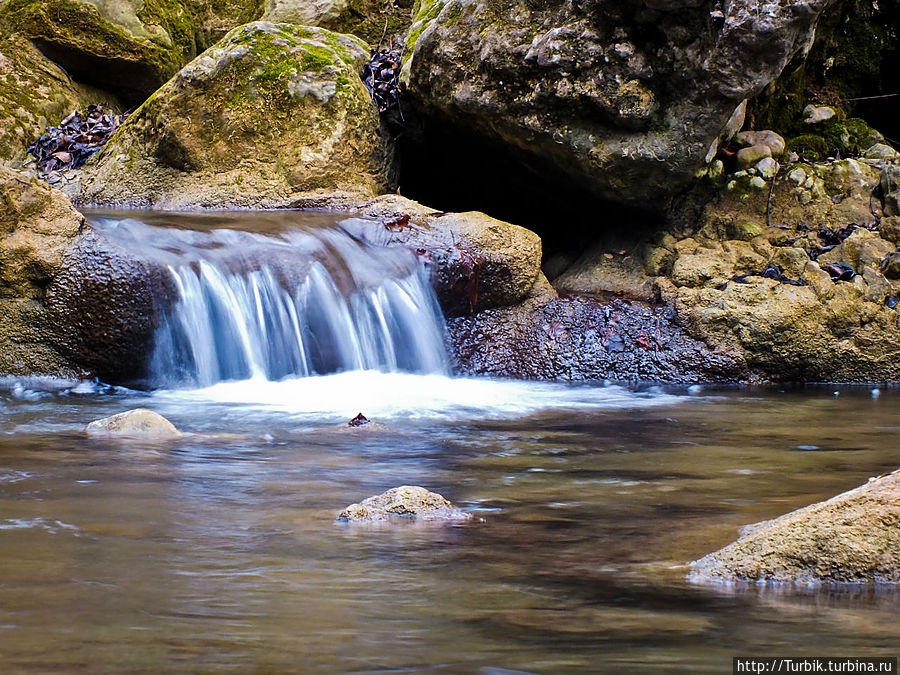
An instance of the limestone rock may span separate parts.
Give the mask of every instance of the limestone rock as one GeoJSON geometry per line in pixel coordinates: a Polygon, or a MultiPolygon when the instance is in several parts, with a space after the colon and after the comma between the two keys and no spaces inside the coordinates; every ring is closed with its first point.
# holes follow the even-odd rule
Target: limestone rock
{"type": "Polygon", "coordinates": [[[777,173],[779,166],[777,162],[770,157],[765,157],[758,162],[755,167],[760,177],[766,180],[771,180],[777,173]]]}
{"type": "Polygon", "coordinates": [[[747,130],[739,133],[735,137],[738,142],[747,147],[758,146],[766,146],[770,148],[771,155],[776,157],[781,155],[785,150],[786,145],[784,138],[775,132],[766,130],[760,131],[747,130]]]}
{"type": "Polygon", "coordinates": [[[897,152],[891,146],[881,143],[876,143],[867,149],[864,155],[866,159],[887,160],[894,160],[897,156],[897,152]]]}
{"type": "Polygon", "coordinates": [[[738,540],[720,550],[692,563],[689,578],[695,581],[732,581],[737,580],[799,582],[900,582],[900,470],[871,480],[864,485],[820,503],[814,504],[774,519],[746,527],[738,540]]]}
{"type": "Polygon", "coordinates": [[[767,145],[758,145],[740,149],[737,154],[737,164],[740,169],[746,169],[756,164],[763,159],[772,157],[772,149],[767,145]]]}
{"type": "Polygon", "coordinates": [[[60,65],[75,79],[121,92],[124,98],[137,102],[159,86],[198,53],[193,4],[177,0],[155,3],[142,2],[138,0],[106,0],[102,2],[91,2],[87,0],[8,0],[0,9],[0,22],[27,37],[49,58],[60,65]]]}
{"type": "Polygon", "coordinates": [[[472,515],[455,507],[442,496],[417,486],[400,486],[389,490],[379,495],[368,498],[359,503],[350,505],[339,514],[338,520],[354,522],[375,522],[396,519],[409,519],[429,521],[443,521],[458,522],[471,520],[472,515]]]}
{"type": "Polygon", "coordinates": [[[155,412],[144,408],[137,408],[89,423],[85,428],[86,433],[107,433],[156,439],[164,439],[175,438],[181,435],[172,423],[162,416],[155,412]]]}
{"type": "Polygon", "coordinates": [[[833,108],[826,106],[821,106],[807,105],[803,112],[804,116],[804,122],[811,125],[818,124],[832,119],[836,114],[833,108]]]}
{"type": "Polygon", "coordinates": [[[276,23],[289,23],[308,26],[325,26],[336,21],[341,15],[349,9],[349,0],[268,0],[261,20],[276,23]]]}
{"type": "Polygon", "coordinates": [[[51,317],[44,303],[46,288],[63,265],[66,250],[76,241],[82,217],[63,194],[42,182],[0,167],[0,373],[21,375],[32,374],[60,375],[81,372],[55,348],[51,317]]]}
{"type": "Polygon", "coordinates": [[[748,0],[725,3],[721,19],[711,21],[708,3],[691,0],[687,2],[611,2],[592,0],[575,4],[537,4],[519,0],[499,6],[479,0],[421,0],[405,44],[403,74],[413,112],[428,125],[438,125],[461,138],[482,139],[523,162],[542,180],[575,185],[598,197],[645,207],[649,202],[662,208],[668,198],[684,189],[710,158],[708,154],[738,105],[775,79],[794,55],[808,47],[818,17],[831,0],[768,3],[764,12],[748,0]]]}
{"type": "Polygon", "coordinates": [[[282,22],[302,25],[323,27],[338,32],[356,35],[374,47],[380,43],[384,46],[392,39],[396,45],[400,43],[405,32],[411,21],[411,2],[385,3],[378,0],[323,0],[266,0],[261,20],[276,23],[282,22]]]}
{"type": "Polygon", "coordinates": [[[403,245],[426,254],[433,269],[433,285],[446,315],[452,316],[490,308],[514,305],[536,294],[552,292],[541,270],[541,240],[535,233],[525,228],[492,218],[480,212],[452,213],[437,213],[417,203],[399,196],[389,195],[355,206],[361,214],[389,223],[401,222],[405,216],[409,224],[388,226],[361,222],[357,235],[373,243],[387,245],[403,245]]]}
{"type": "Polygon", "coordinates": [[[283,206],[338,193],[372,197],[391,186],[393,148],[380,126],[379,116],[358,74],[369,54],[361,40],[318,28],[256,22],[238,28],[185,67],[129,118],[103,152],[98,164],[85,174],[83,200],[94,203],[123,203],[168,208],[204,206],[283,206]]]}

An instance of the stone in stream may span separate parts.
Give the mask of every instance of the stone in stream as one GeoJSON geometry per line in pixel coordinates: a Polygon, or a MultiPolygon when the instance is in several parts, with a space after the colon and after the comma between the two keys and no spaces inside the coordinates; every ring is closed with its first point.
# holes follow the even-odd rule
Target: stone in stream
{"type": "Polygon", "coordinates": [[[172,423],[162,416],[155,412],[144,408],[137,408],[89,423],[85,428],[86,433],[107,433],[128,436],[137,436],[150,439],[166,439],[179,437],[181,434],[172,423]]]}
{"type": "Polygon", "coordinates": [[[811,505],[774,519],[745,527],[737,541],[692,563],[689,578],[694,581],[849,582],[900,582],[900,470],[868,480],[866,484],[822,502],[811,505]]]}
{"type": "Polygon", "coordinates": [[[347,507],[338,516],[338,521],[361,522],[377,522],[398,519],[409,519],[413,520],[458,522],[472,520],[472,515],[455,507],[441,495],[418,486],[400,486],[347,507]]]}

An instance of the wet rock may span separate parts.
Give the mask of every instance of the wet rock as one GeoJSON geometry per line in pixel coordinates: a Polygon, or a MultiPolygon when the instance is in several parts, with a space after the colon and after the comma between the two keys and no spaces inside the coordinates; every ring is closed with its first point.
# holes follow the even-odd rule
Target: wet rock
{"type": "Polygon", "coordinates": [[[831,3],[827,0],[769,4],[763,13],[746,1],[723,3],[722,18],[713,20],[705,3],[614,3],[592,0],[574,6],[537,4],[516,0],[501,9],[472,0],[425,0],[418,2],[416,16],[405,43],[403,76],[413,111],[424,125],[437,125],[459,136],[492,141],[513,158],[522,160],[542,180],[568,181],[599,197],[646,207],[649,202],[662,208],[669,197],[680,192],[715,155],[716,142],[737,109],[779,75],[791,58],[809,45],[819,14],[831,3]]]}
{"type": "Polygon", "coordinates": [[[27,38],[50,59],[64,68],[74,79],[110,89],[120,93],[127,99],[138,102],[162,84],[198,53],[193,5],[178,1],[151,3],[140,3],[129,0],[108,0],[98,3],[81,0],[10,0],[0,7],[0,23],[27,38]]]}
{"type": "Polygon", "coordinates": [[[737,162],[739,169],[746,169],[755,165],[764,158],[771,158],[772,154],[771,148],[766,145],[757,145],[740,149],[737,154],[737,162]]]}
{"type": "Polygon", "coordinates": [[[152,439],[166,439],[180,437],[180,433],[171,422],[156,412],[143,408],[137,408],[89,423],[85,428],[86,433],[101,433],[116,434],[126,436],[135,436],[152,439]]]}
{"type": "Polygon", "coordinates": [[[739,133],[735,136],[736,141],[748,147],[759,146],[768,146],[773,157],[779,156],[784,152],[786,147],[784,138],[775,132],[766,130],[760,131],[747,130],[739,133]]]}
{"type": "Polygon", "coordinates": [[[358,72],[369,57],[364,44],[356,38],[317,28],[257,22],[240,27],[180,71],[133,114],[103,151],[97,166],[86,169],[82,201],[97,203],[124,203],[165,208],[193,207],[317,205],[316,201],[337,195],[374,196],[391,187],[393,150],[358,72]]]}
{"type": "Polygon", "coordinates": [[[803,112],[805,123],[811,125],[818,124],[832,119],[836,114],[833,108],[826,106],[821,106],[807,105],[803,112]]]}
{"type": "Polygon", "coordinates": [[[456,369],[465,374],[544,380],[632,380],[682,382],[737,380],[746,376],[745,365],[740,356],[722,349],[714,350],[689,336],[676,325],[668,308],[623,299],[601,300],[582,297],[537,298],[512,308],[494,309],[450,320],[448,324],[451,353],[456,369]]]}
{"type": "Polygon", "coordinates": [[[368,419],[361,412],[355,417],[344,424],[315,430],[315,432],[336,432],[342,434],[365,434],[389,432],[393,430],[388,426],[368,419]]]}
{"type": "Polygon", "coordinates": [[[798,510],[775,519],[745,527],[737,541],[691,564],[690,579],[698,582],[721,581],[843,582],[900,582],[900,470],[871,480],[866,484],[825,501],[798,510]]]}
{"type": "Polygon", "coordinates": [[[370,201],[352,205],[352,209],[366,216],[380,220],[376,225],[360,223],[361,229],[354,233],[373,243],[387,245],[404,245],[417,252],[434,271],[432,280],[445,315],[454,316],[488,308],[513,305],[535,295],[553,293],[541,271],[541,240],[533,231],[493,218],[479,212],[453,213],[435,212],[415,202],[396,195],[386,195],[370,201]]]}
{"type": "Polygon", "coordinates": [[[379,495],[368,498],[359,503],[350,505],[339,514],[338,521],[361,522],[375,522],[406,519],[411,520],[461,522],[471,520],[472,515],[455,507],[442,496],[417,486],[400,486],[389,490],[379,495]]]}
{"type": "Polygon", "coordinates": [[[55,347],[56,337],[51,318],[44,301],[47,287],[63,266],[66,250],[78,240],[82,217],[72,206],[68,198],[57,190],[31,177],[0,167],[0,373],[22,375],[32,374],[61,375],[81,373],[80,369],[55,347]]]}
{"type": "Polygon", "coordinates": [[[881,270],[884,276],[889,279],[900,279],[900,252],[894,252],[887,255],[881,263],[881,270]]]}

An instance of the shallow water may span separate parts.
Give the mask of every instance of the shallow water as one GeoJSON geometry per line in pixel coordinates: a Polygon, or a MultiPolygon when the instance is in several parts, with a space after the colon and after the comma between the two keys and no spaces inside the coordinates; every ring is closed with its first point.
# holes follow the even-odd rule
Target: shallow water
{"type": "Polygon", "coordinates": [[[899,465],[900,390],[885,389],[874,399],[869,389],[824,387],[799,390],[670,390],[500,382],[378,373],[348,373],[277,383],[225,383],[203,390],[144,393],[57,381],[7,380],[0,383],[0,655],[4,672],[404,672],[501,673],[505,669],[542,673],[637,671],[728,672],[734,655],[896,655],[900,637],[900,590],[889,588],[698,587],[685,582],[685,563],[734,540],[739,527],[833,495],[899,465]],[[400,484],[423,484],[477,514],[481,521],[463,526],[364,527],[335,524],[335,514],[350,503],[400,484]],[[190,435],[165,444],[87,437],[79,431],[88,421],[138,405],[158,410],[190,435]],[[324,431],[360,411],[392,427],[394,433],[358,436],[324,431]]]}

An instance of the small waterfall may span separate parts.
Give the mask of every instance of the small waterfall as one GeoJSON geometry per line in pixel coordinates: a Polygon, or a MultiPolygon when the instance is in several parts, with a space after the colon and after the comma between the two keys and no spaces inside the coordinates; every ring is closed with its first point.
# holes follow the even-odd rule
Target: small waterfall
{"type": "MultiPolygon", "coordinates": [[[[154,384],[207,386],[220,381],[254,378],[273,380],[353,370],[402,371],[416,373],[447,373],[443,320],[436,298],[415,256],[407,250],[366,245],[339,224],[281,228],[263,232],[227,228],[187,229],[155,226],[132,218],[118,220],[101,218],[104,231],[166,270],[171,280],[171,294],[160,314],[150,368],[154,384]]],[[[247,227],[271,226],[275,214],[231,216],[247,227]]],[[[304,214],[284,213],[279,218],[288,222],[304,214]]]]}

